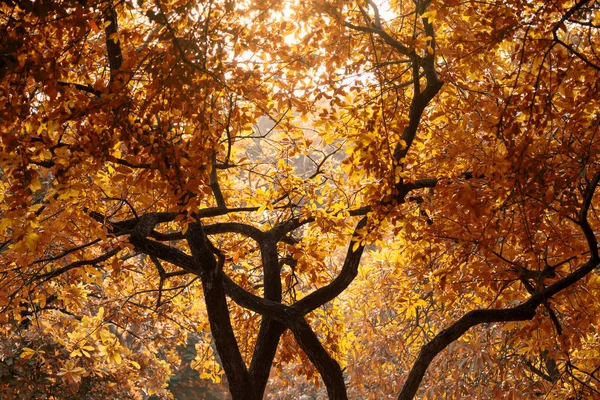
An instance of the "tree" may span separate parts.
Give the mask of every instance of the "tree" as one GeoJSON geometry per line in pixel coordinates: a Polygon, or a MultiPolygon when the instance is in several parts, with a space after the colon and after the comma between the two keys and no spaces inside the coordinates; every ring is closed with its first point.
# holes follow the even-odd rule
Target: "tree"
{"type": "Polygon", "coordinates": [[[1,177],[0,318],[3,339],[0,386],[8,396],[37,396],[45,386],[49,398],[164,395],[167,377],[181,360],[177,351],[197,342],[185,366],[218,383],[224,377],[233,399],[255,399],[299,388],[283,385],[301,378],[318,388],[322,382],[330,399],[448,396],[580,398],[600,395],[599,302],[597,197],[600,111],[598,96],[600,3],[596,1],[351,1],[181,0],[95,1],[3,0],[0,70],[1,177]]]}

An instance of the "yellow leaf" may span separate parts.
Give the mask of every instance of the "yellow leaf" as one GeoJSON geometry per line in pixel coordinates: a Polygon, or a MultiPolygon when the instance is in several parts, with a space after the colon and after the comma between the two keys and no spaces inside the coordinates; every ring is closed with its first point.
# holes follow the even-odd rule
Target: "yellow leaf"
{"type": "Polygon", "coordinates": [[[83,376],[86,372],[86,370],[80,367],[76,367],[74,363],[69,360],[65,365],[65,366],[60,368],[60,371],[55,374],[58,376],[60,376],[69,383],[74,384],[72,383],[77,383],[81,380],[81,376],[83,376]]]}
{"type": "Polygon", "coordinates": [[[40,294],[37,298],[40,308],[45,308],[47,299],[46,300],[46,296],[42,294],[40,294]]]}
{"type": "Polygon", "coordinates": [[[34,251],[36,247],[36,244],[39,238],[38,234],[34,232],[30,232],[32,233],[27,234],[24,239],[26,247],[31,251],[34,251]]]}
{"type": "Polygon", "coordinates": [[[40,156],[44,161],[52,159],[52,152],[47,149],[45,149],[40,152],[40,156]]]}
{"type": "Polygon", "coordinates": [[[86,346],[88,345],[84,346],[83,346],[80,348],[81,352],[85,357],[90,358],[90,352],[92,352],[96,349],[92,346],[86,346]]]}
{"type": "Polygon", "coordinates": [[[517,349],[516,354],[521,355],[525,354],[529,352],[529,347],[525,346],[520,347],[522,348],[517,349]]]}
{"type": "Polygon", "coordinates": [[[38,178],[39,177],[34,177],[31,181],[29,188],[34,192],[42,189],[42,186],[38,178]]]}
{"type": "MultiPolygon", "coordinates": [[[[27,59],[27,54],[23,53],[18,56],[17,57],[18,62],[20,67],[22,67],[24,66],[27,59]]],[[[27,123],[25,126],[27,131],[27,123]]]]}
{"type": "Polygon", "coordinates": [[[427,19],[429,24],[430,23],[431,23],[435,17],[436,15],[436,11],[427,11],[421,15],[422,19],[427,19]]]}
{"type": "Polygon", "coordinates": [[[36,352],[35,350],[27,347],[26,346],[23,350],[22,354],[21,352],[20,358],[29,359],[31,359],[36,352]]]}
{"type": "Polygon", "coordinates": [[[57,198],[60,200],[68,199],[74,197],[76,197],[79,193],[79,191],[75,189],[70,188],[61,193],[60,196],[57,198]]]}

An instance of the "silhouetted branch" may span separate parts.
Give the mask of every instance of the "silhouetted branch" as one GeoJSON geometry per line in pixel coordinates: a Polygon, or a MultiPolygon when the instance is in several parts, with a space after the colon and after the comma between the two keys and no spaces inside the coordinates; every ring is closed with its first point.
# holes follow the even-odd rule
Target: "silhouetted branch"
{"type": "Polygon", "coordinates": [[[439,333],[434,339],[422,347],[398,398],[400,400],[408,400],[414,398],[426,371],[433,359],[451,343],[459,338],[472,327],[484,323],[520,321],[531,320],[535,315],[537,308],[549,299],[563,290],[572,286],[591,272],[600,264],[598,256],[597,241],[587,220],[587,216],[594,192],[600,180],[600,173],[596,173],[586,189],[579,217],[581,226],[590,247],[590,258],[587,262],[567,276],[544,289],[536,292],[524,303],[518,306],[505,309],[477,310],[471,311],[454,323],[448,328],[439,333]]]}

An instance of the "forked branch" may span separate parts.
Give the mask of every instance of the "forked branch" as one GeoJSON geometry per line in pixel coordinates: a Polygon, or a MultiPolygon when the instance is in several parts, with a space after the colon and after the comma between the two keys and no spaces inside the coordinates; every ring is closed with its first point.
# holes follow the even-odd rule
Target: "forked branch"
{"type": "Polygon", "coordinates": [[[399,395],[398,400],[409,400],[414,398],[425,374],[427,369],[434,358],[450,344],[459,338],[471,328],[479,324],[530,320],[535,316],[537,308],[549,299],[563,290],[572,286],[591,272],[600,264],[598,256],[597,240],[588,222],[587,217],[594,193],[600,180],[600,173],[596,173],[588,185],[584,197],[579,216],[579,223],[586,237],[590,250],[590,258],[587,262],[570,274],[541,291],[536,292],[524,303],[515,307],[504,309],[476,310],[469,312],[449,327],[441,332],[432,340],[421,348],[420,352],[399,395]]]}

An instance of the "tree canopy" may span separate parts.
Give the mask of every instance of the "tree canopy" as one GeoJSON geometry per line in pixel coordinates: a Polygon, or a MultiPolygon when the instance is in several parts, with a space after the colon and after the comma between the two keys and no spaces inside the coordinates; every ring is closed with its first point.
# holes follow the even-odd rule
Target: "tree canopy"
{"type": "Polygon", "coordinates": [[[197,377],[190,393],[202,394],[202,382],[225,383],[232,399],[295,398],[300,393],[331,398],[580,398],[600,396],[600,262],[596,232],[600,227],[596,189],[600,180],[600,2],[596,0],[509,1],[349,0],[1,0],[0,7],[0,391],[3,398],[143,398],[172,395],[171,387],[184,375],[197,377]]]}

